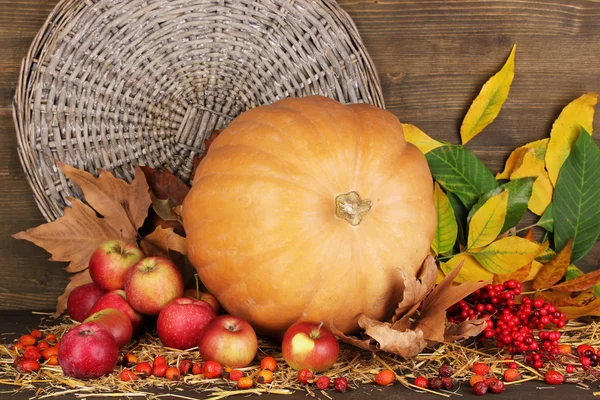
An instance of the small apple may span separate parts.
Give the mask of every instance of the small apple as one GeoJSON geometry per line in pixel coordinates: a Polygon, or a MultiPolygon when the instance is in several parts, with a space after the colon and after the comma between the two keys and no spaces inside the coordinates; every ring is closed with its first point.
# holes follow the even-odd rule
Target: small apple
{"type": "Polygon", "coordinates": [[[84,321],[84,323],[89,322],[94,322],[100,324],[112,334],[116,341],[119,348],[120,348],[128,344],[132,337],[133,331],[132,321],[122,311],[112,308],[107,308],[93,314],[84,321]]]}
{"type": "Polygon", "coordinates": [[[210,293],[206,292],[199,291],[196,289],[186,289],[183,294],[183,297],[191,298],[197,300],[201,300],[207,302],[215,311],[215,312],[219,313],[221,307],[216,297],[210,293]]]}
{"type": "Polygon", "coordinates": [[[285,333],[282,342],[282,353],[285,360],[292,368],[298,370],[306,368],[314,372],[321,372],[331,368],[338,358],[340,349],[337,338],[327,329],[320,324],[312,322],[299,322],[288,328],[285,333]]]}
{"type": "Polygon", "coordinates": [[[143,314],[152,315],[158,315],[162,308],[167,305],[170,301],[182,296],[184,289],[183,277],[175,264],[169,260],[161,257],[148,257],[143,259],[131,268],[126,277],[125,284],[125,291],[131,305],[134,309],[143,314]]]}
{"type": "Polygon", "coordinates": [[[133,309],[129,303],[126,294],[124,290],[116,290],[105,293],[105,295],[101,297],[91,309],[90,314],[94,314],[104,309],[113,308],[123,312],[131,321],[134,331],[141,327],[143,320],[142,315],[133,309]]]}
{"type": "Polygon", "coordinates": [[[67,311],[71,318],[77,322],[81,322],[87,318],[90,314],[90,311],[95,304],[106,292],[106,291],[94,283],[89,283],[77,287],[70,292],[67,302],[67,311]]]}
{"type": "Polygon", "coordinates": [[[65,375],[79,379],[96,378],[108,374],[115,368],[118,359],[119,351],[116,341],[109,331],[105,329],[102,325],[92,322],[87,322],[75,327],[70,330],[63,336],[59,349],[58,357],[59,363],[65,375]]]}
{"type": "Polygon", "coordinates": [[[160,312],[157,321],[157,333],[163,345],[167,347],[184,350],[197,346],[202,331],[209,322],[215,318],[217,314],[209,304],[203,301],[186,298],[177,298],[166,305],[160,312]]]}
{"type": "Polygon", "coordinates": [[[112,240],[103,243],[90,257],[89,266],[89,272],[92,279],[97,285],[108,291],[119,289],[123,289],[125,278],[129,269],[145,256],[140,249],[134,244],[124,242],[120,240],[112,240]]]}
{"type": "Polygon", "coordinates": [[[230,315],[223,315],[215,318],[205,327],[200,338],[198,346],[200,354],[203,360],[207,361],[211,360],[216,361],[222,365],[233,368],[241,368],[250,364],[256,355],[258,345],[256,333],[250,324],[244,320],[238,317],[230,315]]]}

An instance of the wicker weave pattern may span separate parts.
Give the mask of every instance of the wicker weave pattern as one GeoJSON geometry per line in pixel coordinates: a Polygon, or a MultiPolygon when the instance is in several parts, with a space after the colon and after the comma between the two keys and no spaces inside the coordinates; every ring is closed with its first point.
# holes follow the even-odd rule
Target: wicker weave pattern
{"type": "Polygon", "coordinates": [[[34,192],[35,199],[47,220],[61,216],[69,196],[81,197],[55,166],[56,160],[93,172],[102,168],[128,180],[132,179],[133,164],[167,168],[189,181],[194,156],[203,152],[204,138],[214,130],[222,128],[244,110],[290,96],[320,94],[345,102],[369,102],[383,107],[383,99],[375,70],[350,17],[332,0],[63,0],[54,10],[34,41],[24,62],[14,104],[20,158],[34,192]]]}

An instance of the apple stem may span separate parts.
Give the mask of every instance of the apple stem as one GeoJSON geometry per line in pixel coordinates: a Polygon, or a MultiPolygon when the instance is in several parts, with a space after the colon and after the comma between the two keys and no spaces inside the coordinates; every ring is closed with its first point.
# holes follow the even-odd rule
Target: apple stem
{"type": "Polygon", "coordinates": [[[194,274],[195,283],[196,289],[196,299],[200,299],[199,281],[199,277],[198,274],[194,274]]]}
{"type": "Polygon", "coordinates": [[[323,322],[322,320],[318,326],[317,330],[318,330],[319,332],[322,327],[324,323],[323,322]]]}

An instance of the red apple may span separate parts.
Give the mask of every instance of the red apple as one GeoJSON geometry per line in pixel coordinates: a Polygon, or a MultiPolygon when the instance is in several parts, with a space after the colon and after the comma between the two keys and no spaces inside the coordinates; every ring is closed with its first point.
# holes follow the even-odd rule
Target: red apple
{"type": "Polygon", "coordinates": [[[168,303],[160,312],[157,321],[157,330],[159,338],[164,346],[184,350],[197,346],[200,338],[201,332],[207,324],[217,316],[213,308],[207,303],[203,301],[186,298],[178,298],[168,303]]]}
{"type": "Polygon", "coordinates": [[[140,313],[150,315],[158,315],[162,308],[167,305],[170,301],[182,296],[184,289],[183,279],[181,274],[176,265],[169,260],[161,257],[148,257],[143,259],[130,269],[127,275],[125,282],[125,291],[132,307],[140,313]]]}
{"type": "Polygon", "coordinates": [[[203,360],[207,361],[211,360],[216,361],[222,365],[233,368],[241,368],[250,364],[256,355],[258,345],[256,333],[250,324],[243,319],[230,315],[223,315],[215,318],[204,328],[198,344],[200,354],[203,360]]]}
{"type": "Polygon", "coordinates": [[[327,329],[320,324],[312,322],[299,322],[288,328],[284,335],[282,342],[282,353],[285,360],[291,367],[297,370],[306,368],[314,372],[321,372],[331,368],[338,358],[340,349],[337,338],[327,329]]]}
{"type": "Polygon", "coordinates": [[[210,293],[206,292],[199,291],[195,289],[186,289],[183,294],[183,297],[192,298],[192,299],[201,300],[207,302],[215,311],[215,312],[219,313],[221,307],[216,297],[210,293]]]}
{"type": "Polygon", "coordinates": [[[143,323],[142,315],[133,309],[129,303],[126,294],[124,290],[115,290],[107,293],[99,299],[91,310],[90,315],[105,309],[112,308],[116,309],[124,313],[131,321],[134,330],[137,330],[143,323]]]}
{"type": "Polygon", "coordinates": [[[120,348],[128,344],[132,337],[133,331],[132,321],[122,311],[112,308],[108,308],[97,312],[86,319],[83,323],[90,322],[94,322],[100,324],[112,334],[116,341],[119,348],[120,348]]]}
{"type": "Polygon", "coordinates": [[[67,302],[67,311],[71,318],[77,322],[81,322],[87,318],[90,314],[90,311],[95,304],[106,292],[106,291],[94,283],[89,283],[77,287],[70,292],[67,302]]]}
{"type": "Polygon", "coordinates": [[[80,379],[95,378],[108,374],[115,368],[118,359],[119,351],[116,341],[109,331],[105,329],[102,325],[92,322],[87,322],[69,330],[62,338],[58,355],[59,363],[65,375],[80,379]]]}
{"type": "Polygon", "coordinates": [[[124,242],[120,240],[112,240],[103,243],[91,256],[89,263],[89,272],[93,281],[99,286],[106,290],[110,290],[123,289],[126,275],[129,270],[140,260],[144,257],[140,249],[134,244],[124,242]]]}

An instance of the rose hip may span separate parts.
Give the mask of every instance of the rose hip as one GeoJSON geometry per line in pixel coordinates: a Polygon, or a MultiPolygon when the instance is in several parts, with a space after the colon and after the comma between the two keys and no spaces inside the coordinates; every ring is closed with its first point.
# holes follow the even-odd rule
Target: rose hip
{"type": "Polygon", "coordinates": [[[267,369],[262,369],[258,374],[257,378],[257,382],[261,384],[268,384],[272,382],[274,377],[273,378],[273,373],[271,370],[267,369]]]}
{"type": "Polygon", "coordinates": [[[333,382],[335,390],[341,393],[347,392],[346,391],[348,386],[348,382],[346,378],[342,377],[336,377],[333,382]]]}
{"type": "Polygon", "coordinates": [[[328,389],[330,385],[330,378],[327,376],[322,376],[318,378],[315,383],[318,389],[323,390],[328,389]]]}
{"type": "Polygon", "coordinates": [[[277,369],[277,362],[274,357],[269,356],[265,357],[261,360],[261,369],[266,369],[272,371],[270,372],[275,372],[277,369]]]}
{"type": "Polygon", "coordinates": [[[135,372],[140,373],[144,379],[152,374],[152,366],[147,362],[142,362],[137,364],[135,368],[135,372]]]}
{"type": "Polygon", "coordinates": [[[395,375],[393,371],[389,370],[386,369],[381,371],[376,375],[374,379],[377,384],[382,386],[386,386],[391,384],[393,383],[395,379],[395,375]]]}
{"type": "Polygon", "coordinates": [[[304,369],[299,370],[297,374],[297,377],[300,383],[305,384],[307,384],[315,378],[314,374],[308,369],[304,368],[304,369]]]}

